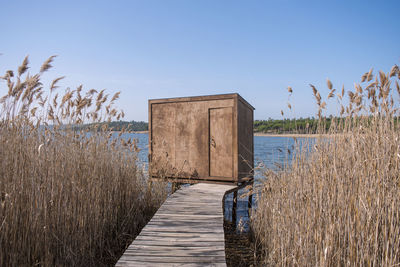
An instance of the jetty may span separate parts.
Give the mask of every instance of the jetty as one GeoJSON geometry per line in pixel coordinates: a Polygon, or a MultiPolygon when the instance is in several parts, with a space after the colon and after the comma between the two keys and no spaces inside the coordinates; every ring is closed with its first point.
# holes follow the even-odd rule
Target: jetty
{"type": "Polygon", "coordinates": [[[225,255],[225,247],[223,223],[223,200],[225,193],[235,188],[235,186],[215,184],[200,183],[194,185],[183,187],[177,191],[168,198],[141,232],[127,249],[115,266],[226,266],[225,255]]]}

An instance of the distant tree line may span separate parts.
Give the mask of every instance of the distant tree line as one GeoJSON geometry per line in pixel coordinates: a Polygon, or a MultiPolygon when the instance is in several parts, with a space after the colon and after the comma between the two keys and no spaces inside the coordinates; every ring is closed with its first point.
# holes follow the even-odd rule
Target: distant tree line
{"type": "MultiPolygon", "coordinates": [[[[318,125],[318,119],[313,117],[309,118],[289,119],[279,119],[255,120],[254,123],[254,132],[265,133],[281,134],[290,133],[315,133],[318,125]]],[[[106,127],[114,131],[121,131],[123,128],[127,131],[148,131],[148,123],[143,121],[115,121],[111,122],[106,122],[95,124],[86,124],[73,127],[76,129],[99,129],[102,127],[106,127]]],[[[327,117],[325,120],[326,129],[330,129],[329,128],[333,117],[327,117]]]]}
{"type": "MultiPolygon", "coordinates": [[[[287,119],[278,120],[269,118],[268,120],[258,120],[254,121],[254,132],[282,134],[287,133],[297,133],[301,134],[308,133],[315,133],[317,129],[318,123],[318,119],[312,117],[312,118],[287,119]]],[[[328,130],[331,124],[332,117],[327,117],[325,120],[325,126],[328,130]]]]}
{"type": "Polygon", "coordinates": [[[115,121],[108,123],[109,128],[115,131],[121,131],[124,127],[126,131],[147,131],[148,129],[148,124],[147,122],[139,121],[129,121],[131,122],[125,121],[115,121]]]}
{"type": "Polygon", "coordinates": [[[148,129],[148,124],[147,122],[139,121],[114,121],[110,122],[105,122],[93,124],[74,125],[76,126],[72,127],[76,130],[86,129],[95,130],[93,131],[98,130],[105,127],[106,128],[113,131],[122,131],[123,129],[126,131],[147,131],[148,129]]]}

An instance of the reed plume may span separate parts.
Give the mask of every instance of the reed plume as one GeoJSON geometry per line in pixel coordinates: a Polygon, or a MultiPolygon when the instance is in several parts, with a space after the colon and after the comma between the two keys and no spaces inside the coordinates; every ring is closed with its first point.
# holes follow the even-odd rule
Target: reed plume
{"type": "Polygon", "coordinates": [[[104,89],[98,93],[93,89],[87,92],[80,86],[74,90],[67,88],[63,93],[59,92],[59,83],[64,77],[54,78],[47,91],[41,82],[42,76],[52,67],[54,55],[43,63],[39,73],[32,75],[26,72],[29,67],[28,56],[24,59],[15,76],[13,71],[7,71],[2,77],[1,87],[7,86],[7,94],[0,98],[0,229],[0,266],[111,266],[116,262],[127,246],[151,217],[166,196],[165,184],[159,183],[150,184],[138,163],[135,140],[125,140],[105,128],[100,128],[98,123],[123,116],[123,112],[114,107],[114,102],[119,97],[119,93],[115,94],[111,101],[107,101],[104,89]],[[92,129],[78,128],[82,123],[92,123],[92,129]],[[109,106],[111,112],[104,112],[104,106],[109,106]]]}
{"type": "MultiPolygon", "coordinates": [[[[325,105],[316,87],[310,84],[313,94],[318,106],[319,128],[320,138],[306,140],[302,146],[298,145],[291,161],[284,164],[283,170],[266,170],[265,181],[261,186],[257,209],[252,218],[252,226],[254,230],[260,259],[259,265],[268,266],[397,266],[400,262],[400,172],[399,85],[399,68],[395,65],[389,73],[379,72],[374,81],[372,69],[361,77],[362,84],[355,84],[355,91],[348,91],[348,100],[342,99],[345,95],[344,87],[337,97],[341,108],[340,115],[333,118],[330,128],[326,129],[321,110],[325,105]],[[392,84],[396,84],[396,91],[392,90],[392,84]]],[[[332,83],[328,80],[327,87],[331,90],[327,98],[334,98],[332,83]]]]}

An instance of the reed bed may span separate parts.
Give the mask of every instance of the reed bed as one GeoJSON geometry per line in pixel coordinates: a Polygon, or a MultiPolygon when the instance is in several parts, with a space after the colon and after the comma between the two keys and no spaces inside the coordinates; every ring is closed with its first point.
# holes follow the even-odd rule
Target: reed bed
{"type": "MultiPolygon", "coordinates": [[[[327,81],[329,92],[327,99],[337,98],[340,108],[340,116],[333,120],[331,127],[326,132],[323,114],[326,104],[317,88],[311,85],[318,106],[319,134],[326,134],[324,138],[317,138],[310,153],[305,149],[308,145],[298,145],[291,163],[287,163],[280,171],[267,170],[258,201],[258,208],[252,219],[252,224],[257,242],[259,261],[259,265],[268,266],[400,266],[400,134],[398,120],[399,116],[400,74],[398,66],[394,66],[389,73],[380,72],[374,77],[372,70],[363,75],[360,84],[355,84],[355,90],[347,92],[347,99],[344,88],[337,94],[331,82],[327,81]]],[[[294,89],[288,88],[290,95],[294,89]]]]}
{"type": "Polygon", "coordinates": [[[2,77],[1,88],[6,88],[6,93],[0,100],[0,240],[0,266],[111,266],[118,260],[125,248],[152,216],[166,196],[166,186],[162,183],[148,183],[145,175],[137,163],[137,148],[134,140],[126,140],[112,136],[110,129],[77,130],[76,126],[85,122],[93,123],[122,118],[124,113],[114,108],[114,102],[119,98],[119,92],[111,97],[103,90],[99,92],[92,90],[85,92],[80,85],[75,91],[67,88],[61,96],[57,92],[57,84],[63,77],[55,79],[46,91],[41,81],[42,75],[50,68],[54,57],[50,57],[42,66],[39,72],[34,75],[27,73],[30,64],[26,57],[17,72],[9,71],[2,77]]]}

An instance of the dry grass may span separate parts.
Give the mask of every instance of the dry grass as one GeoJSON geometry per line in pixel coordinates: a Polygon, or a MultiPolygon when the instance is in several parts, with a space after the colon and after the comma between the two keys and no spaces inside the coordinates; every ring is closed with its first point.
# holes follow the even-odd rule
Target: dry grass
{"type": "Polygon", "coordinates": [[[98,122],[123,117],[123,113],[113,108],[113,102],[118,98],[119,92],[110,98],[104,90],[99,92],[92,90],[84,92],[81,86],[74,90],[67,89],[62,97],[56,93],[58,78],[52,82],[48,91],[44,90],[40,80],[44,72],[51,67],[52,56],[43,65],[39,73],[34,75],[26,74],[28,67],[28,57],[24,60],[17,73],[9,71],[2,77],[8,93],[0,99],[0,228],[0,266],[98,266],[113,265],[122,253],[125,247],[145,224],[166,197],[165,184],[148,184],[144,175],[137,166],[137,148],[134,140],[112,139],[110,133],[106,128],[98,132],[74,131],[70,125],[86,122],[98,122]]]}
{"type": "MultiPolygon", "coordinates": [[[[332,83],[328,80],[329,98],[336,97],[341,105],[341,118],[336,120],[328,131],[328,138],[317,138],[311,154],[307,155],[305,150],[295,154],[291,165],[287,164],[286,168],[280,172],[268,171],[258,201],[258,208],[252,222],[262,258],[259,265],[276,266],[397,266],[400,262],[400,131],[398,122],[399,110],[399,85],[400,73],[398,67],[394,66],[389,73],[379,72],[375,80],[371,71],[363,75],[361,85],[355,84],[355,90],[347,93],[349,101],[344,101],[345,93],[344,89],[336,95],[332,83]]],[[[324,124],[323,111],[326,105],[317,89],[311,85],[318,107],[318,113],[320,120],[320,133],[324,133],[324,124]]]]}

